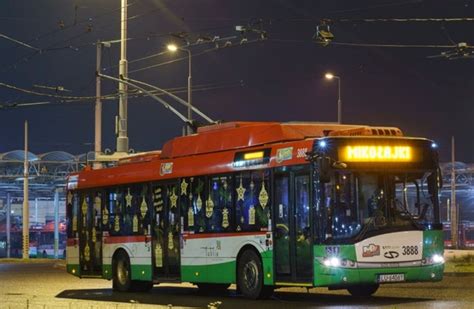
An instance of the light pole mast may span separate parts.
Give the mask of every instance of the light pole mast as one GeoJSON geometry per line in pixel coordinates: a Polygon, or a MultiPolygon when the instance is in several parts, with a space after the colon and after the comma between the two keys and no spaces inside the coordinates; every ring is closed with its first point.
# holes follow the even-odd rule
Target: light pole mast
{"type": "Polygon", "coordinates": [[[28,180],[29,176],[28,147],[28,122],[25,120],[24,131],[24,170],[23,205],[22,224],[23,242],[22,255],[23,259],[29,259],[29,193],[28,195],[29,185],[28,180]]]}
{"type": "MultiPolygon", "coordinates": [[[[192,103],[192,65],[191,61],[192,57],[191,52],[189,49],[182,49],[185,50],[188,54],[188,102],[187,117],[190,122],[192,119],[192,107],[191,109],[192,103]]],[[[187,135],[189,135],[193,133],[190,124],[188,124],[187,127],[187,135]]]]}
{"type": "MultiPolygon", "coordinates": [[[[127,153],[129,148],[129,142],[127,132],[127,124],[128,102],[128,93],[127,95],[128,88],[126,84],[120,82],[119,87],[119,113],[117,127],[118,131],[117,138],[117,143],[116,147],[118,152],[123,152],[127,153]]],[[[127,0],[121,0],[121,58],[119,64],[119,78],[121,77],[128,78],[128,64],[126,59],[128,54],[126,54],[127,46],[127,0]]]]}
{"type": "Polygon", "coordinates": [[[340,125],[342,122],[342,108],[341,89],[341,80],[340,76],[337,76],[329,72],[325,74],[325,78],[328,80],[331,80],[336,79],[338,83],[338,92],[337,111],[337,120],[340,125]]]}
{"type": "Polygon", "coordinates": [[[455,183],[456,185],[455,176],[455,140],[453,135],[451,146],[451,157],[452,155],[451,161],[452,165],[451,166],[451,235],[452,243],[453,247],[457,249],[458,245],[458,220],[457,211],[456,198],[456,194],[455,183]]]}

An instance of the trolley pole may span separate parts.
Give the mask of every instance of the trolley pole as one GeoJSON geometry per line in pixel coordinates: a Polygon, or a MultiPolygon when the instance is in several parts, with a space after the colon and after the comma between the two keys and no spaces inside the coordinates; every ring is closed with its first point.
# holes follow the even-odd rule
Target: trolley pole
{"type": "Polygon", "coordinates": [[[24,139],[25,137],[24,144],[24,170],[23,203],[23,221],[22,219],[23,226],[22,230],[23,234],[23,250],[22,255],[23,259],[29,259],[29,196],[28,192],[29,188],[28,180],[29,176],[28,148],[28,123],[29,122],[25,121],[24,131],[24,139]]]}
{"type": "MultiPolygon", "coordinates": [[[[101,150],[102,146],[101,147],[102,125],[102,113],[101,90],[101,79],[99,74],[101,71],[102,46],[102,44],[100,41],[97,41],[96,50],[97,51],[96,58],[96,90],[95,113],[95,138],[94,142],[95,160],[97,160],[97,157],[101,154],[101,150]]],[[[94,168],[100,168],[100,164],[94,163],[94,168]]]]}
{"type": "MultiPolygon", "coordinates": [[[[126,84],[120,82],[119,87],[119,113],[117,127],[118,132],[117,137],[116,147],[117,152],[127,153],[129,148],[129,142],[127,132],[127,125],[128,103],[128,93],[127,95],[128,88],[126,84]]],[[[119,62],[119,78],[128,78],[128,74],[127,51],[127,0],[122,0],[121,3],[121,58],[119,62]]]]}
{"type": "Polygon", "coordinates": [[[456,186],[455,177],[456,177],[455,170],[455,139],[452,135],[451,146],[451,157],[452,155],[451,162],[452,163],[451,170],[451,237],[452,243],[454,248],[458,249],[458,221],[456,201],[456,191],[455,184],[456,186]]]}

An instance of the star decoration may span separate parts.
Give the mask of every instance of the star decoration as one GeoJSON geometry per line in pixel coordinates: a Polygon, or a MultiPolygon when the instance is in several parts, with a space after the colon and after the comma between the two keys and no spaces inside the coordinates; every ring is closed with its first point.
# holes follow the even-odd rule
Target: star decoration
{"type": "Polygon", "coordinates": [[[181,195],[186,195],[188,184],[185,180],[184,177],[181,183],[181,195]]]}
{"type": "Polygon", "coordinates": [[[237,201],[240,200],[244,201],[244,196],[246,189],[243,187],[242,182],[242,176],[240,180],[240,184],[239,186],[236,190],[237,194],[237,201]]]}
{"type": "Polygon", "coordinates": [[[125,198],[126,202],[126,207],[131,207],[132,199],[132,195],[130,193],[130,188],[128,188],[128,193],[125,198]]]}
{"type": "Polygon", "coordinates": [[[169,207],[173,208],[177,207],[177,201],[178,197],[175,193],[173,188],[173,192],[172,194],[169,198],[171,203],[171,206],[169,207]]]}

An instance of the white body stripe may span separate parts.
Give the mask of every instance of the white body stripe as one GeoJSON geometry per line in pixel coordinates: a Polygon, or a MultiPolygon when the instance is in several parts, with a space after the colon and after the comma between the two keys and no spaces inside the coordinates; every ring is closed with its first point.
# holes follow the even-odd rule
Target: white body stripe
{"type": "Polygon", "coordinates": [[[79,243],[77,238],[76,241],[76,245],[74,246],[67,246],[66,260],[67,264],[76,265],[80,264],[79,263],[79,243]]]}
{"type": "Polygon", "coordinates": [[[266,246],[266,234],[252,235],[244,235],[240,236],[236,236],[218,236],[207,238],[189,238],[183,237],[183,248],[181,252],[181,263],[183,266],[206,265],[223,263],[235,260],[240,249],[244,246],[248,244],[252,245],[260,252],[271,250],[271,246],[266,246]]]}
{"type": "Polygon", "coordinates": [[[151,265],[152,258],[151,257],[151,242],[146,243],[144,242],[132,242],[128,243],[114,243],[110,244],[104,243],[103,248],[103,256],[102,261],[104,265],[112,265],[112,257],[116,250],[120,248],[124,249],[128,254],[132,265],[151,265]]]}

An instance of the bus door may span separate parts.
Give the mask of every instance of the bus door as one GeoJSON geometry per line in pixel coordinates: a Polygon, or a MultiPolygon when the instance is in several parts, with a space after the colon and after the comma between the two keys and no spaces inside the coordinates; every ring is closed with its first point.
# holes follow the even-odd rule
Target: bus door
{"type": "Polygon", "coordinates": [[[102,249],[101,245],[102,241],[101,220],[102,192],[98,191],[99,192],[85,192],[80,195],[80,203],[78,220],[79,234],[79,258],[80,262],[81,276],[102,276],[102,249]]]}
{"type": "Polygon", "coordinates": [[[153,250],[152,255],[153,261],[154,277],[158,279],[162,278],[177,279],[180,277],[180,239],[179,200],[178,183],[169,183],[167,184],[155,184],[152,188],[154,214],[152,222],[152,246],[153,250]]]}
{"type": "Polygon", "coordinates": [[[274,239],[275,275],[276,282],[285,283],[285,282],[308,283],[312,283],[312,242],[310,220],[310,186],[310,178],[309,167],[305,166],[298,166],[296,167],[283,167],[275,170],[274,179],[274,239]]]}

